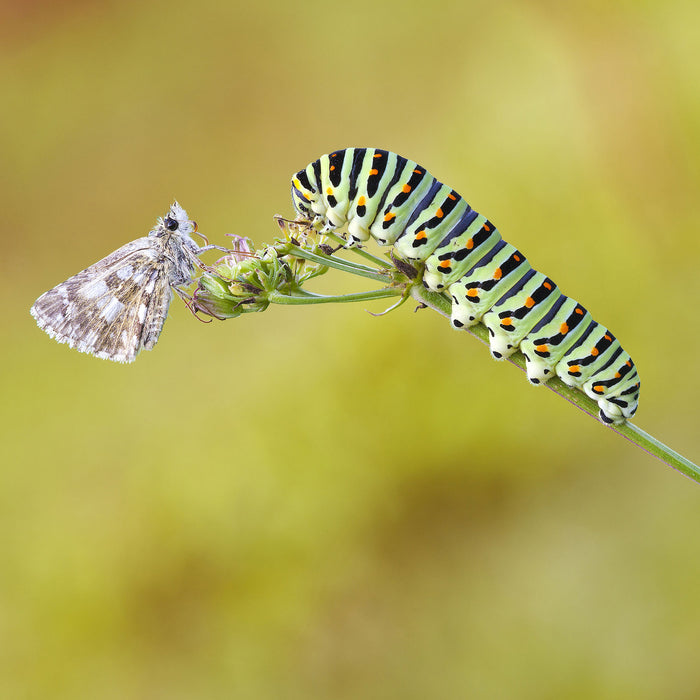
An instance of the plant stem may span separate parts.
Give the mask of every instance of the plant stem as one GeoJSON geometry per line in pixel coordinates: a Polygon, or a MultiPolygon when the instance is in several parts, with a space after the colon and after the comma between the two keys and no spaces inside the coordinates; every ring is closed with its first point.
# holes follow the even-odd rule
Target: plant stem
{"type": "Polygon", "coordinates": [[[370,301],[392,297],[399,296],[404,292],[400,287],[388,287],[386,288],[351,294],[339,295],[320,295],[307,293],[287,295],[277,291],[268,292],[267,298],[270,302],[285,305],[297,305],[331,303],[346,303],[353,302],[370,301]]]}
{"type": "Polygon", "coordinates": [[[392,279],[385,273],[377,272],[376,270],[339,258],[335,258],[331,256],[319,255],[303,249],[291,244],[285,252],[290,255],[308,260],[315,263],[333,268],[380,282],[389,283],[392,279]]]}
{"type": "Polygon", "coordinates": [[[621,426],[612,426],[613,430],[631,442],[639,446],[650,454],[696,482],[700,483],[700,467],[657,440],[634,424],[628,422],[621,426]]]}
{"type": "MultiPolygon", "coordinates": [[[[387,268],[388,264],[387,260],[373,255],[362,248],[356,246],[349,249],[356,254],[364,258],[376,266],[387,268]]],[[[335,234],[330,233],[325,236],[344,247],[347,241],[341,237],[335,234]]]]}
{"type": "MultiPolygon", "coordinates": [[[[700,467],[687,459],[628,421],[624,424],[606,426],[658,459],[700,484],[700,467]]],[[[559,378],[555,377],[548,381],[545,386],[569,401],[589,415],[597,419],[598,411],[597,403],[581,391],[572,388],[563,383],[559,378]]],[[[428,291],[421,285],[414,285],[410,291],[411,296],[416,300],[446,317],[450,318],[451,302],[441,294],[428,291]]],[[[466,330],[484,343],[488,345],[488,332],[483,324],[478,324],[466,330]]],[[[525,371],[525,360],[521,352],[516,352],[507,359],[521,370],[525,371]]]]}

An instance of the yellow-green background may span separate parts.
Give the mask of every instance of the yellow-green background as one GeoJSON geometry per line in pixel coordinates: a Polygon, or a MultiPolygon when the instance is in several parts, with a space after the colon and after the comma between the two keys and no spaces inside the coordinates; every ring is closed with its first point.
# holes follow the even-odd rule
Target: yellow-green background
{"type": "MultiPolygon", "coordinates": [[[[532,388],[514,367],[493,362],[484,347],[431,312],[370,317],[361,306],[281,308],[224,323],[200,324],[177,302],[158,346],[131,366],[112,365],[60,347],[37,329],[27,310],[37,295],[127,241],[145,234],[176,196],[211,239],[221,244],[225,231],[251,236],[259,245],[276,235],[272,214],[290,214],[288,176],[328,150],[354,145],[385,147],[416,159],[493,220],[505,236],[616,333],[637,362],[644,385],[637,425],[698,461],[698,232],[700,228],[700,5],[692,0],[392,2],[17,2],[4,5],[0,29],[0,200],[2,207],[2,465],[0,469],[0,696],[4,698],[137,699],[166,698],[696,698],[700,693],[700,489],[545,390],[532,388]]],[[[324,288],[351,289],[336,276],[324,288]]]]}

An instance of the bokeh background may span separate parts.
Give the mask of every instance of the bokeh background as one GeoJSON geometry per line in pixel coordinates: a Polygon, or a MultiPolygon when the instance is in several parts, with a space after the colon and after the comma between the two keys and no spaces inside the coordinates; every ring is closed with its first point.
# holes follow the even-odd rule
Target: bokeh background
{"type": "MultiPolygon", "coordinates": [[[[40,293],[129,240],[145,234],[176,196],[215,243],[230,231],[264,243],[276,236],[273,213],[291,214],[288,177],[321,154],[350,145],[380,146],[410,156],[460,192],[563,288],[614,330],[638,363],[644,386],[636,424],[698,461],[698,232],[700,228],[700,4],[686,0],[557,2],[553,0],[335,3],[33,0],[3,3],[0,25],[0,163],[3,299],[0,506],[0,696],[4,698],[635,698],[696,698],[700,693],[700,488],[605,429],[547,390],[531,388],[517,369],[491,361],[484,347],[431,312],[400,311],[375,319],[358,306],[280,308],[223,323],[200,324],[176,301],[157,349],[127,367],[93,359],[56,344],[36,328],[27,310],[40,293]]],[[[325,288],[347,291],[352,284],[334,275],[325,288]]]]}

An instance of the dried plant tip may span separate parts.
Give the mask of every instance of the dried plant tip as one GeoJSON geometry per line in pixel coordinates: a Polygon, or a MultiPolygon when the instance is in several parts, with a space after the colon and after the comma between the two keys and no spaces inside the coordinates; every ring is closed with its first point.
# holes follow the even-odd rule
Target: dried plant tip
{"type": "Polygon", "coordinates": [[[411,265],[407,262],[395,256],[393,252],[389,255],[394,265],[400,272],[411,280],[415,279],[418,275],[418,271],[411,265]]]}

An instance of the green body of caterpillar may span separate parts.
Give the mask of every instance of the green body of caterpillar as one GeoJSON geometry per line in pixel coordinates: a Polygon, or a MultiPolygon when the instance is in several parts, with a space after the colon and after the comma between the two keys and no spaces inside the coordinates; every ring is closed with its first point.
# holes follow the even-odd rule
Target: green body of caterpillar
{"type": "Polygon", "coordinates": [[[397,254],[405,259],[424,263],[423,282],[430,291],[447,291],[452,297],[451,325],[459,329],[481,322],[489,329],[491,354],[498,360],[520,349],[525,357],[528,380],[537,385],[557,374],[566,384],[580,389],[598,402],[602,422],[622,424],[637,411],[640,382],[633,361],[614,336],[574,300],[566,297],[550,279],[532,268],[523,254],[502,239],[494,225],[472,209],[459,194],[430,175],[422,166],[388,151],[368,148],[348,148],[324,155],[292,178],[292,197],[295,210],[316,229],[328,231],[346,227],[349,246],[375,238],[381,245],[393,245],[397,254]]]}

